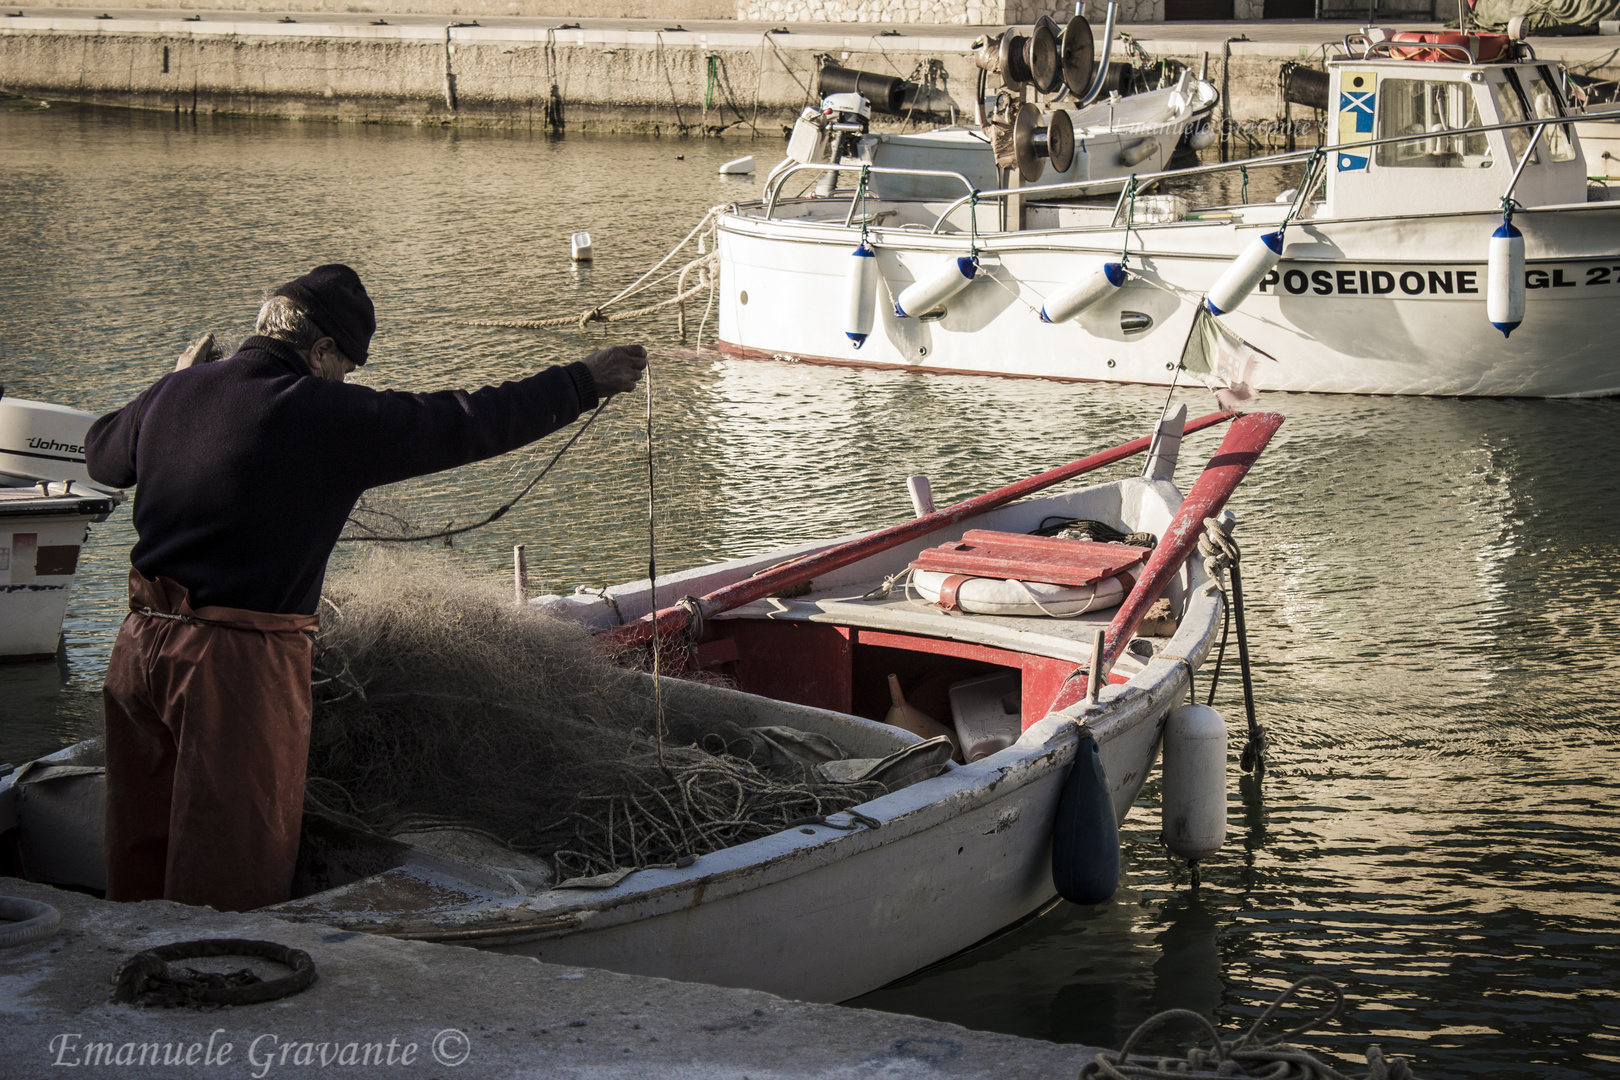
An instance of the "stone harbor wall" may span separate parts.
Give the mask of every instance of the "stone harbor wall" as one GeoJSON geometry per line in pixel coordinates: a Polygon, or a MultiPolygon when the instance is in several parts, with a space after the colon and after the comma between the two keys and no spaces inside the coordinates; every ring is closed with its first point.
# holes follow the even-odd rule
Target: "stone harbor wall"
{"type": "MultiPolygon", "coordinates": [[[[736,18],[741,21],[770,22],[903,23],[981,26],[1030,24],[1044,14],[1063,21],[1073,12],[1072,4],[1054,3],[1050,0],[743,0],[736,5],[736,18]]],[[[1164,0],[1157,0],[1161,20],[1164,0]]]]}

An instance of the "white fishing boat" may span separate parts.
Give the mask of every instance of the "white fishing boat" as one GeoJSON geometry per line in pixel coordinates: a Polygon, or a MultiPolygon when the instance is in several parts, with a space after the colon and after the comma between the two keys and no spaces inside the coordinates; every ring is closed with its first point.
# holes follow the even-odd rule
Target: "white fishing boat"
{"type": "Polygon", "coordinates": [[[121,500],[122,494],[101,489],[91,483],[84,465],[84,438],[96,415],[51,404],[0,396],[0,662],[46,659],[56,654],[81,551],[91,524],[107,519],[121,500]]]}
{"type": "MultiPolygon", "coordinates": [[[[557,962],[759,989],[816,1001],[846,1000],[957,952],[1048,905],[1057,890],[1093,902],[1111,894],[1119,871],[1117,830],[1158,758],[1167,723],[1166,755],[1203,753],[1204,768],[1166,779],[1167,800],[1198,803],[1198,814],[1177,813],[1166,829],[1191,855],[1208,854],[1225,829],[1225,726],[1184,737],[1179,724],[1209,720],[1210,710],[1178,709],[1221,631],[1225,595],[1200,560],[1187,558],[1282,419],[1271,413],[1238,418],[1185,500],[1171,478],[1183,428],[1183,410],[1147,437],[944,510],[930,507],[924,485],[913,487],[919,517],[873,535],[803,546],[660,578],[657,596],[688,598],[657,613],[647,581],[534,603],[623,639],[674,633],[696,667],[726,675],[740,690],[665,679],[666,701],[699,697],[732,714],[834,740],[851,759],[914,759],[922,779],[840,813],[666,868],[644,869],[588,889],[563,887],[509,853],[471,860],[317,821],[306,832],[296,899],[265,910],[280,917],[354,931],[488,948],[557,962]],[[996,549],[1093,569],[1091,581],[1046,571],[1020,586],[982,570],[907,589],[900,580],[911,565],[996,549]],[[951,765],[948,739],[927,740],[883,722],[889,677],[937,685],[969,760],[951,765]],[[1087,519],[1158,538],[1153,549],[1029,536],[1054,520],[1087,519]],[[1039,495],[1033,494],[1146,448],[1150,456],[1143,476],[1039,495]],[[1168,602],[1156,625],[1142,623],[1155,596],[1168,602]],[[916,595],[932,587],[944,606],[916,595]]],[[[18,853],[22,865],[4,869],[45,881],[96,889],[101,881],[99,748],[89,742],[27,766],[0,783],[0,849],[18,853]]],[[[1219,413],[1186,425],[1187,431],[1231,418],[1219,413]]]]}
{"type": "Polygon", "coordinates": [[[889,171],[956,185],[954,198],[881,196],[878,164],[799,164],[777,173],[760,201],[733,205],[718,220],[720,349],[728,355],[940,372],[1167,385],[1185,377],[1180,364],[1197,309],[1206,306],[1267,357],[1230,377],[1255,389],[1351,393],[1558,397],[1620,394],[1620,358],[1610,346],[1620,326],[1620,211],[1605,187],[1591,187],[1557,72],[1520,44],[1493,36],[1374,32],[1352,36],[1328,63],[1327,144],[1317,150],[1171,172],[1142,173],[1111,203],[1086,202],[1096,183],[1069,182],[989,189],[950,169],[889,171]],[[1299,181],[1280,201],[1208,206],[1168,188],[1180,178],[1236,169],[1288,168],[1299,181]],[[818,171],[841,177],[836,197],[789,198],[794,182],[818,171]]]}

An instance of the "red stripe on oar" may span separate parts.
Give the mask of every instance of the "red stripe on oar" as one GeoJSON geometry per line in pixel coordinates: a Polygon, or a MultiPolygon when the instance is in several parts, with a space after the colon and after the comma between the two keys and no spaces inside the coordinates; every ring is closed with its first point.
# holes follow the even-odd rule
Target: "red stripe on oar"
{"type": "MultiPolygon", "coordinates": [[[[704,616],[711,616],[777,593],[781,590],[897,546],[968,517],[979,514],[1141,452],[1151,446],[1151,436],[1145,436],[953,505],[767,570],[758,575],[711,592],[697,601],[704,616]]],[[[651,614],[629,624],[603,632],[601,638],[627,647],[650,640],[655,620],[651,614]]],[[[684,629],[690,615],[680,607],[668,607],[656,612],[656,624],[663,635],[684,629]]],[[[1223,410],[1186,423],[1184,435],[1236,418],[1240,414],[1223,410]]]]}
{"type": "MultiPolygon", "coordinates": [[[[1196,548],[1204,530],[1204,519],[1218,516],[1228,500],[1285,419],[1281,414],[1262,413],[1242,416],[1230,427],[1215,455],[1187,495],[1149,559],[1136,586],[1121,605],[1105,633],[1102,662],[1105,671],[1111,668],[1123,647],[1130,640],[1152,606],[1196,548]]],[[[1070,679],[1048,711],[1053,713],[1076,703],[1084,696],[1084,679],[1070,679]]]]}

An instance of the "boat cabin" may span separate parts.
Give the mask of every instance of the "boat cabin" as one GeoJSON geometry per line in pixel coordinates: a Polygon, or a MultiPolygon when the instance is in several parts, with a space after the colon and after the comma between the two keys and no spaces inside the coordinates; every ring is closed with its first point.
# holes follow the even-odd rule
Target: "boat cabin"
{"type": "Polygon", "coordinates": [[[1327,203],[1333,217],[1387,216],[1394,209],[1403,214],[1497,209],[1525,153],[1532,155],[1513,193],[1519,203],[1530,206],[1586,202],[1586,169],[1572,124],[1551,124],[1532,150],[1535,127],[1455,134],[1460,129],[1564,116],[1568,111],[1555,70],[1505,35],[1374,31],[1346,39],[1348,54],[1329,61],[1329,115],[1326,145],[1333,151],[1327,169],[1327,203]],[[1426,133],[1430,137],[1361,147],[1376,140],[1426,133]]]}

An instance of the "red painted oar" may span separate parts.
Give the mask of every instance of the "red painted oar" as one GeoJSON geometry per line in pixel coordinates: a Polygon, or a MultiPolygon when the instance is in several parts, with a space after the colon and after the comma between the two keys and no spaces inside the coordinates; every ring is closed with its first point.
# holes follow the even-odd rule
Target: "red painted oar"
{"type": "MultiPolygon", "coordinates": [[[[971,516],[979,514],[1148,449],[1152,436],[1145,436],[1004,487],[776,567],[698,598],[699,609],[706,618],[774,594],[784,589],[871,556],[971,516]]],[[[643,643],[651,639],[655,616],[650,615],[601,635],[606,639],[627,647],[643,643]]],[[[656,612],[656,625],[663,636],[683,629],[690,614],[681,607],[668,607],[656,612]]],[[[1220,411],[1186,423],[1184,435],[1236,418],[1236,412],[1220,411]]]]}
{"type": "MultiPolygon", "coordinates": [[[[1146,564],[1135,588],[1126,598],[1105,632],[1101,670],[1106,674],[1142,622],[1150,606],[1159,598],[1196,548],[1204,532],[1204,519],[1219,516],[1233,490],[1239,485],[1284,420],[1280,413],[1260,413],[1241,416],[1226,433],[1219,448],[1184,500],[1146,564]]],[[[1048,711],[1055,712],[1078,702],[1084,695],[1084,680],[1070,679],[1048,711]]]]}

